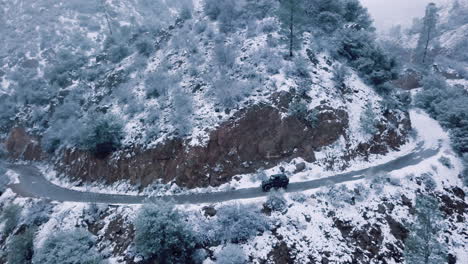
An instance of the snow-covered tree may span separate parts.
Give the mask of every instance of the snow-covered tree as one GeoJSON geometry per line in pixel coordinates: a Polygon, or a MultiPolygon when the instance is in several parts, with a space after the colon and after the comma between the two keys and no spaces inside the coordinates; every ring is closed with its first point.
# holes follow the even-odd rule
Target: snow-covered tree
{"type": "Polygon", "coordinates": [[[84,150],[90,151],[98,157],[103,158],[117,149],[121,146],[121,141],[123,137],[123,123],[118,117],[112,114],[103,114],[97,113],[95,114],[90,114],[86,119],[79,138],[78,147],[84,150]]]}
{"type": "Polygon", "coordinates": [[[1,222],[3,222],[2,234],[1,235],[4,239],[10,235],[15,229],[20,219],[21,207],[15,204],[10,204],[12,205],[9,205],[4,208],[0,218],[1,222]]]}
{"type": "Polygon", "coordinates": [[[247,263],[248,259],[243,250],[240,246],[234,244],[228,243],[230,244],[225,245],[221,251],[216,254],[216,264],[243,264],[247,263]]]}
{"type": "Polygon", "coordinates": [[[174,126],[179,136],[184,136],[189,134],[192,128],[192,116],[194,112],[193,105],[193,101],[191,95],[187,93],[180,88],[174,90],[172,96],[173,102],[172,106],[173,108],[171,114],[171,122],[174,126]]]}
{"type": "Polygon", "coordinates": [[[287,209],[287,202],[285,198],[284,197],[284,193],[280,191],[274,191],[270,192],[264,205],[264,206],[272,211],[285,212],[287,209]]]}
{"type": "Polygon", "coordinates": [[[429,196],[419,195],[416,198],[415,210],[416,208],[416,217],[414,222],[410,227],[410,232],[409,236],[405,241],[405,247],[404,256],[407,263],[433,264],[446,263],[447,251],[446,246],[440,237],[441,231],[444,227],[442,214],[439,208],[439,204],[437,199],[429,196]]]}
{"type": "Polygon", "coordinates": [[[286,34],[289,42],[288,46],[289,52],[289,56],[293,58],[293,51],[297,46],[299,44],[297,39],[300,38],[303,31],[303,24],[305,20],[305,15],[306,15],[303,3],[303,1],[299,0],[280,0],[280,6],[277,13],[278,17],[282,24],[283,28],[287,33],[286,34]]]}
{"type": "Polygon", "coordinates": [[[415,52],[415,61],[422,64],[427,64],[428,60],[428,53],[430,46],[432,40],[436,37],[436,33],[439,14],[438,16],[438,9],[434,3],[427,4],[425,15],[423,21],[423,26],[419,35],[417,46],[415,52]]]}
{"type": "Polygon", "coordinates": [[[33,264],[100,264],[107,263],[99,253],[95,247],[95,239],[88,231],[81,229],[73,229],[75,230],[52,232],[45,240],[40,248],[35,251],[33,259],[33,264]]]}
{"type": "Polygon", "coordinates": [[[233,205],[227,205],[220,208],[217,213],[218,219],[213,228],[215,229],[216,238],[222,241],[226,241],[234,243],[245,241],[260,232],[266,231],[269,227],[269,223],[266,217],[257,210],[251,206],[240,204],[233,205]]]}
{"type": "Polygon", "coordinates": [[[14,235],[7,243],[7,264],[26,264],[31,263],[33,255],[33,248],[34,230],[31,228],[26,228],[23,233],[14,235]]]}
{"type": "Polygon", "coordinates": [[[171,202],[165,201],[157,201],[143,205],[138,214],[134,223],[135,229],[135,243],[136,251],[147,260],[158,260],[158,263],[169,264],[174,263],[189,263],[195,248],[195,237],[193,232],[184,220],[182,214],[176,210],[171,202]]]}
{"type": "Polygon", "coordinates": [[[361,127],[362,129],[366,134],[373,135],[377,132],[377,126],[376,128],[377,122],[377,117],[374,111],[372,104],[366,104],[366,106],[360,117],[361,127]]]}

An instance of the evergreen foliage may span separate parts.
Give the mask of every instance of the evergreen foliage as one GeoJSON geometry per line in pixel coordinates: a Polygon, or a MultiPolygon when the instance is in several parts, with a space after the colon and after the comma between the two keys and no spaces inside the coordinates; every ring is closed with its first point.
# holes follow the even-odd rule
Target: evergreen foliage
{"type": "Polygon", "coordinates": [[[289,56],[292,57],[294,49],[298,48],[299,42],[298,40],[301,39],[302,32],[304,31],[305,18],[306,14],[305,7],[302,0],[282,0],[279,7],[277,16],[281,23],[288,39],[288,44],[289,56]]]}
{"type": "Polygon", "coordinates": [[[217,214],[218,218],[214,228],[215,229],[213,233],[217,236],[213,239],[235,243],[243,242],[254,236],[258,233],[268,230],[269,226],[267,218],[257,210],[251,206],[240,204],[236,204],[234,205],[227,205],[220,208],[217,214]]]}
{"type": "Polygon", "coordinates": [[[405,241],[405,247],[404,256],[407,263],[436,264],[445,263],[447,259],[447,251],[446,246],[439,238],[441,230],[444,228],[443,220],[444,218],[439,208],[438,200],[432,197],[419,195],[416,198],[415,210],[416,208],[416,218],[413,224],[409,227],[410,231],[409,237],[405,241]]]}
{"type": "Polygon", "coordinates": [[[312,127],[316,127],[318,125],[319,119],[319,111],[316,109],[308,110],[307,102],[304,100],[297,97],[293,99],[289,105],[289,114],[303,121],[308,125],[312,127]]]}
{"type": "Polygon", "coordinates": [[[147,97],[150,98],[167,97],[171,89],[176,89],[179,85],[179,79],[175,76],[171,75],[162,69],[158,69],[157,71],[148,74],[145,84],[147,97]]]}
{"type": "Polygon", "coordinates": [[[119,118],[111,114],[101,114],[90,114],[86,119],[81,132],[78,147],[91,152],[100,158],[104,158],[109,154],[118,149],[121,145],[121,141],[123,137],[123,124],[119,118]]]}
{"type": "Polygon", "coordinates": [[[434,3],[429,3],[426,8],[426,12],[423,21],[423,25],[419,37],[417,45],[415,52],[415,61],[420,64],[424,65],[430,64],[430,59],[429,61],[428,54],[429,50],[432,39],[436,36],[437,25],[438,19],[438,9],[434,3]]]}
{"type": "Polygon", "coordinates": [[[94,246],[96,241],[95,240],[90,233],[82,229],[76,229],[69,231],[60,231],[50,234],[46,239],[43,244],[34,254],[33,263],[42,264],[102,264],[106,263],[94,246]]]}
{"type": "Polygon", "coordinates": [[[195,237],[193,232],[184,221],[181,213],[175,209],[172,203],[165,201],[156,201],[156,202],[144,205],[140,210],[134,223],[135,229],[135,245],[137,252],[147,260],[158,260],[158,263],[189,263],[195,250],[195,237]]]}
{"type": "MultiPolygon", "coordinates": [[[[449,86],[443,78],[435,74],[431,74],[423,79],[423,90],[415,96],[415,105],[425,110],[434,118],[440,122],[443,127],[449,129],[453,149],[461,156],[462,156],[468,153],[468,106],[468,95],[467,91],[459,87],[449,86]]],[[[465,185],[468,184],[468,179],[466,174],[462,174],[465,185]]],[[[464,165],[468,168],[468,163],[464,165]]]]}
{"type": "Polygon", "coordinates": [[[181,89],[175,89],[172,96],[173,100],[173,109],[171,113],[172,124],[174,124],[177,132],[180,136],[184,136],[189,134],[191,130],[192,126],[192,117],[194,109],[193,108],[193,103],[191,95],[187,93],[181,89]]]}
{"type": "Polygon", "coordinates": [[[373,108],[372,104],[366,104],[366,108],[365,109],[362,113],[360,119],[361,125],[363,132],[364,132],[369,135],[373,135],[378,132],[377,127],[377,117],[373,109],[373,108]]]}
{"type": "Polygon", "coordinates": [[[376,43],[375,37],[372,32],[361,30],[357,30],[353,28],[345,28],[336,33],[336,38],[337,46],[336,53],[346,59],[349,63],[351,67],[358,71],[361,75],[363,77],[373,85],[378,86],[382,85],[396,78],[398,74],[397,72],[396,61],[388,56],[376,43]]]}
{"type": "Polygon", "coordinates": [[[21,211],[21,207],[15,204],[10,204],[12,205],[8,205],[4,208],[0,218],[3,222],[2,237],[6,238],[7,237],[14,231],[17,226],[18,222],[19,223],[21,211]]]}
{"type": "Polygon", "coordinates": [[[243,250],[240,246],[233,244],[228,243],[230,244],[225,245],[223,249],[218,253],[216,255],[216,264],[244,264],[248,262],[248,259],[243,250]]]}
{"type": "Polygon", "coordinates": [[[287,209],[287,202],[285,198],[283,193],[279,191],[273,191],[271,192],[270,192],[264,205],[264,206],[272,211],[285,212],[287,209]]]}
{"type": "Polygon", "coordinates": [[[23,233],[15,235],[11,237],[7,244],[7,264],[27,264],[31,263],[33,255],[33,249],[34,230],[29,227],[23,233]]]}

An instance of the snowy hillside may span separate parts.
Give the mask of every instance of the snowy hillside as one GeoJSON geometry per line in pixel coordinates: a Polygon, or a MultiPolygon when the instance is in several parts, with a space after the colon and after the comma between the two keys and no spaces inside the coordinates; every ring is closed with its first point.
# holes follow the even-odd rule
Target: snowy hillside
{"type": "Polygon", "coordinates": [[[390,35],[378,38],[371,17],[358,0],[65,0],[0,0],[0,217],[0,264],[127,263],[151,264],[344,263],[463,263],[467,257],[467,232],[468,124],[467,66],[465,1],[439,8],[428,7],[427,18],[416,20],[412,29],[394,29],[390,35]],[[398,88],[410,71],[416,84],[411,91],[398,88]],[[430,41],[425,50],[421,48],[425,35],[430,41]],[[437,29],[437,34],[426,36],[427,29],[437,29]]]}

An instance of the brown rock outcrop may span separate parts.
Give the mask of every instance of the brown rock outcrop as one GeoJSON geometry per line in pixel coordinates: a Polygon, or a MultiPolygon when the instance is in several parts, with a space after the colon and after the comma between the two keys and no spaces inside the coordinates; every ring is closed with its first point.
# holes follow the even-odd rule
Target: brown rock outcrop
{"type": "Polygon", "coordinates": [[[129,180],[133,183],[146,186],[159,179],[165,182],[175,181],[178,185],[191,188],[195,187],[216,186],[229,181],[234,175],[253,172],[260,168],[267,168],[275,165],[282,161],[287,161],[297,157],[301,157],[310,162],[315,161],[314,150],[332,143],[345,133],[348,123],[348,117],[345,111],[322,107],[318,124],[314,129],[303,121],[293,116],[282,117],[281,111],[271,105],[255,105],[236,114],[234,118],[221,125],[215,130],[210,133],[208,145],[201,147],[190,147],[180,139],[173,139],[153,149],[147,150],[141,150],[137,149],[121,152],[119,157],[110,157],[103,159],[98,159],[88,153],[70,150],[66,151],[58,164],[61,171],[79,180],[113,182],[120,180],[129,180]]]}
{"type": "Polygon", "coordinates": [[[14,127],[11,131],[5,143],[5,146],[9,156],[9,158],[16,159],[21,159],[31,161],[36,161],[44,159],[45,155],[41,148],[39,139],[35,137],[29,135],[24,128],[20,127],[14,127]]]}

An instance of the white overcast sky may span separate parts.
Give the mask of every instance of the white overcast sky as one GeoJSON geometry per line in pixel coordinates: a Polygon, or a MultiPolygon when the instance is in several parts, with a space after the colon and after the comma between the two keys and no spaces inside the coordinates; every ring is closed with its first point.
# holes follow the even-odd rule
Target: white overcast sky
{"type": "Polygon", "coordinates": [[[439,3],[443,2],[452,1],[454,0],[360,0],[364,6],[366,6],[374,19],[376,23],[377,29],[383,30],[388,28],[393,25],[397,24],[401,24],[405,25],[410,24],[414,17],[422,17],[424,14],[426,5],[431,2],[439,3]]]}

